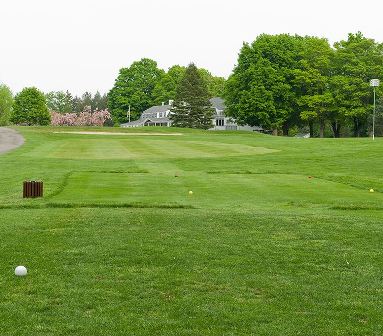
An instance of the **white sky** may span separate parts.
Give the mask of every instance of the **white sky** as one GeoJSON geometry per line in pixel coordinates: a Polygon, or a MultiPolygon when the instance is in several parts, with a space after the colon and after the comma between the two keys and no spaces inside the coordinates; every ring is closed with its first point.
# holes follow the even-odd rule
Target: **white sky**
{"type": "Polygon", "coordinates": [[[35,86],[44,91],[59,90],[68,90],[75,94],[91,91],[107,92],[112,86],[120,68],[128,66],[134,61],[146,56],[155,60],[164,70],[175,64],[186,65],[192,61],[218,75],[227,77],[233,68],[243,41],[252,42],[260,33],[287,33],[328,37],[331,43],[347,37],[347,33],[361,31],[367,36],[383,43],[383,0],[358,1],[354,0],[285,0],[252,1],[248,0],[108,0],[4,0],[0,6],[0,81],[8,85],[15,93],[27,86],[35,86]]]}

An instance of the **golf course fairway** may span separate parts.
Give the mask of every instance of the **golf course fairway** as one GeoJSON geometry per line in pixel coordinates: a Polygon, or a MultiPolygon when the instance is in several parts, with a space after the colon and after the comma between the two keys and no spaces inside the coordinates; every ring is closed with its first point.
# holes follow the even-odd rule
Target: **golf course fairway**
{"type": "Polygon", "coordinates": [[[16,127],[26,140],[21,147],[0,155],[0,288],[0,335],[313,335],[382,335],[383,274],[383,140],[366,138],[342,139],[309,139],[267,136],[252,132],[216,132],[166,128],[123,129],[111,128],[104,134],[91,134],[106,128],[16,127]],[[26,180],[44,181],[44,198],[22,199],[22,183],[26,180]],[[19,264],[28,268],[28,275],[16,278],[13,271],[19,264]],[[124,136],[123,132],[138,132],[137,136],[124,136]]]}

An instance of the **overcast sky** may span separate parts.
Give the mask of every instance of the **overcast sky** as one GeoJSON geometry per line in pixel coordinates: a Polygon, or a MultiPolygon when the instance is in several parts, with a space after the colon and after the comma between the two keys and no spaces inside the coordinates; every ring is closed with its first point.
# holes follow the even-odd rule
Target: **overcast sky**
{"type": "Polygon", "coordinates": [[[155,60],[161,68],[166,69],[175,64],[186,65],[192,61],[216,75],[228,77],[233,68],[243,41],[251,42],[261,33],[286,33],[327,37],[331,43],[347,37],[347,33],[361,31],[367,36],[383,42],[383,1],[329,0],[272,0],[266,1],[244,0],[38,0],[7,0],[0,3],[0,81],[8,85],[15,93],[27,86],[35,86],[46,92],[53,90],[68,90],[75,94],[91,91],[107,92],[112,86],[120,68],[128,66],[134,61],[146,56],[155,60]]]}

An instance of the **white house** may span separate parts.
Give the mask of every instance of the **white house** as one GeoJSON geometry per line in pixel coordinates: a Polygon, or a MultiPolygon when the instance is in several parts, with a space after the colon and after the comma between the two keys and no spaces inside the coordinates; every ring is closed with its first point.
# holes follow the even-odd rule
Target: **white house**
{"type": "Polygon", "coordinates": [[[213,127],[209,130],[234,130],[257,131],[262,131],[263,129],[257,126],[254,127],[246,125],[242,126],[238,125],[234,119],[230,117],[226,116],[224,112],[226,107],[223,99],[219,97],[215,97],[210,100],[211,104],[215,111],[213,118],[213,127]]]}
{"type": "MultiPolygon", "coordinates": [[[[169,117],[171,110],[173,101],[171,99],[167,105],[163,104],[158,106],[151,107],[143,112],[140,119],[127,123],[121,124],[121,127],[131,127],[154,126],[164,126],[171,127],[171,121],[169,117]]],[[[209,130],[237,130],[258,131],[262,131],[262,127],[241,126],[236,123],[234,119],[226,116],[224,112],[225,108],[224,100],[219,97],[213,97],[210,101],[214,110],[214,113],[212,121],[212,128],[209,130]]]]}
{"type": "Polygon", "coordinates": [[[169,118],[170,110],[172,106],[172,101],[170,100],[168,105],[163,104],[159,106],[154,106],[144,111],[141,115],[140,119],[130,122],[119,125],[122,127],[131,127],[154,126],[164,126],[171,127],[171,121],[169,118]]]}

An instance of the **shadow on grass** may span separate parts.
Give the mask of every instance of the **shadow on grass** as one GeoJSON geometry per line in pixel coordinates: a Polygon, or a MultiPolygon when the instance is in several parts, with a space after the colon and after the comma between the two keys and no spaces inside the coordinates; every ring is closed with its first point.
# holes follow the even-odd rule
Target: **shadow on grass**
{"type": "Polygon", "coordinates": [[[171,209],[197,209],[196,207],[188,205],[176,204],[155,204],[133,203],[44,203],[34,204],[31,203],[27,204],[6,204],[0,205],[0,209],[34,209],[57,208],[148,208],[171,209]]]}

